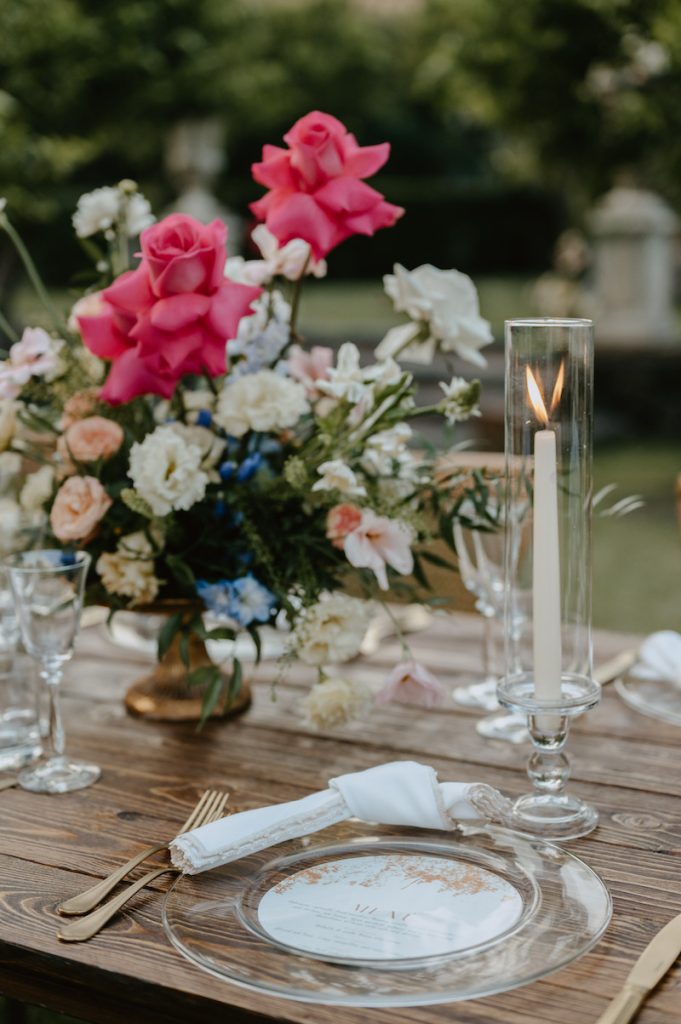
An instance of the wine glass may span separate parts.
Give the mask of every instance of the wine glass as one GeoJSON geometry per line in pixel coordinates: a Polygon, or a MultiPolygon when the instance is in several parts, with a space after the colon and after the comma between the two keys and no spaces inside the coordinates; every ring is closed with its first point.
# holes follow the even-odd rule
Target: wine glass
{"type": "Polygon", "coordinates": [[[91,560],[87,553],[80,551],[73,553],[54,549],[24,552],[10,557],[5,562],[15,602],[23,642],[27,652],[39,663],[41,677],[45,683],[49,697],[49,731],[46,740],[46,758],[34,767],[25,768],[17,777],[22,788],[40,792],[57,793],[68,792],[90,786],[100,777],[100,770],[97,766],[68,758],[65,753],[65,737],[60,708],[59,690],[64,665],[72,656],[80,621],[85,580],[91,560]]]}

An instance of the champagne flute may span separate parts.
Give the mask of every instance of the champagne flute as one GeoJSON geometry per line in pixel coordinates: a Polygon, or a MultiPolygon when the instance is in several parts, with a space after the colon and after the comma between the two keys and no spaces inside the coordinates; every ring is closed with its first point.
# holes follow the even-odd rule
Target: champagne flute
{"type": "Polygon", "coordinates": [[[52,549],[24,552],[10,557],[5,563],[15,601],[23,643],[29,655],[37,661],[49,696],[49,731],[46,741],[46,758],[37,765],[23,770],[17,778],[21,787],[38,792],[61,793],[84,788],[94,783],[100,777],[100,769],[95,765],[73,760],[65,755],[65,738],[60,705],[60,686],[64,665],[72,656],[82,609],[84,586],[91,559],[83,550],[73,553],[52,549]]]}

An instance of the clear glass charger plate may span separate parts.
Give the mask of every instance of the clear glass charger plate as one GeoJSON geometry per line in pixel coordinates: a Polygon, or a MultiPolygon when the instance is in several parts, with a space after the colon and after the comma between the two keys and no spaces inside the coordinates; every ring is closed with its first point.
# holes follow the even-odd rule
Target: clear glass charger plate
{"type": "Polygon", "coordinates": [[[526,984],[565,967],[593,947],[609,924],[612,910],[610,895],[598,875],[582,861],[559,847],[522,834],[495,827],[469,828],[454,833],[396,830],[347,821],[315,835],[289,842],[197,876],[181,875],[164,899],[163,924],[171,943],[192,962],[218,978],[258,992],[282,998],[329,1005],[393,1007],[440,1003],[484,997],[526,984]]]}
{"type": "Polygon", "coordinates": [[[676,725],[681,725],[681,687],[676,683],[662,678],[656,679],[646,679],[627,674],[617,679],[614,685],[617,693],[628,706],[644,715],[676,725]]]}

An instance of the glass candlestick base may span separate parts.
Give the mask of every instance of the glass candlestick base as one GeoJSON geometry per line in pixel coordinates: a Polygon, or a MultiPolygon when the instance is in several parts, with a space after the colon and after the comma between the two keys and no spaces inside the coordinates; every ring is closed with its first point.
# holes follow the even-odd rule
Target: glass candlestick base
{"type": "Polygon", "coordinates": [[[528,672],[500,680],[497,691],[500,704],[513,712],[525,714],[534,750],[529,760],[527,770],[534,787],[533,792],[518,799],[513,807],[513,823],[518,829],[552,841],[568,841],[588,834],[598,825],[597,809],[564,790],[571,770],[564,751],[571,719],[595,707],[600,699],[600,686],[594,680],[584,676],[566,674],[562,675],[561,698],[556,701],[537,700],[534,695],[534,679],[528,672]]]}

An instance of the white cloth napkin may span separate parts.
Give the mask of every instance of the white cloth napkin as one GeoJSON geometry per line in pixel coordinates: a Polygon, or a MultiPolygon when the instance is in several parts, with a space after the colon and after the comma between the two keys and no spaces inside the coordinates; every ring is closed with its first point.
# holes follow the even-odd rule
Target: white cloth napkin
{"type": "Polygon", "coordinates": [[[295,801],[237,813],[184,834],[169,844],[173,865],[190,874],[195,874],[227,863],[284,841],[306,835],[352,817],[381,824],[418,826],[423,828],[452,830],[463,820],[491,820],[506,822],[511,812],[511,803],[492,787],[481,783],[438,782],[436,772],[430,767],[409,760],[384,764],[364,771],[342,775],[329,781],[329,788],[295,801]]]}
{"type": "Polygon", "coordinates": [[[681,687],[681,634],[670,630],[655,632],[643,642],[639,650],[637,664],[631,669],[631,675],[644,679],[664,679],[681,687]]]}

